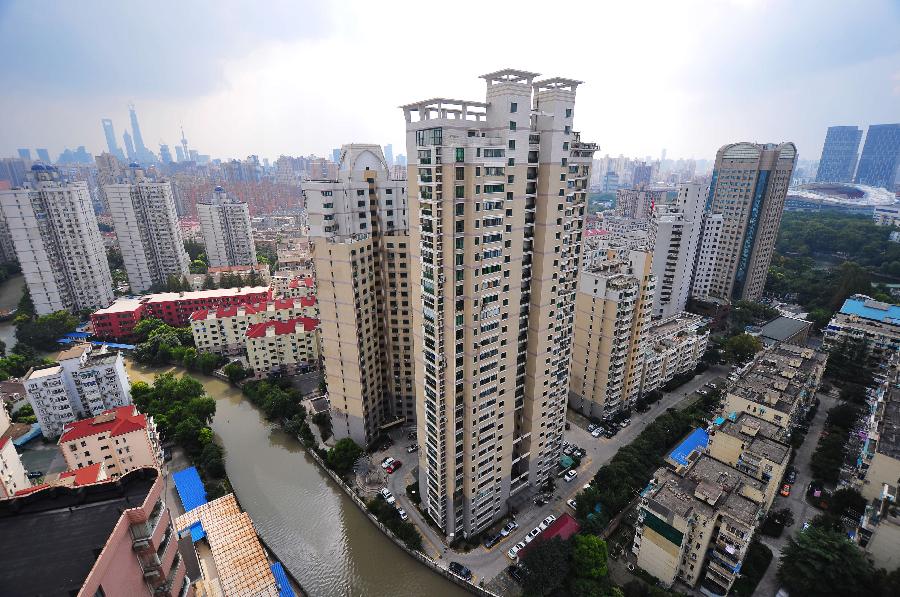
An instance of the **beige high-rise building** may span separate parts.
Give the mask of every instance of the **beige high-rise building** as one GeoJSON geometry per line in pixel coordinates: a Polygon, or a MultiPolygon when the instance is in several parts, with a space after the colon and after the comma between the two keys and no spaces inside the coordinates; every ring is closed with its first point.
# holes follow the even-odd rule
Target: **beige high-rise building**
{"type": "Polygon", "coordinates": [[[651,268],[652,253],[646,250],[609,247],[607,259],[596,261],[583,271],[575,302],[575,334],[571,366],[570,403],[574,409],[589,417],[603,417],[615,413],[640,393],[647,336],[651,317],[656,280],[651,268]]]}
{"type": "Polygon", "coordinates": [[[758,300],[762,295],[784,207],[784,203],[797,155],[794,143],[758,144],[742,142],[723,146],[717,153],[707,204],[708,212],[723,214],[723,224],[708,294],[723,300],[758,300]]]}
{"type": "Polygon", "coordinates": [[[248,265],[257,265],[256,251],[252,231],[249,207],[246,202],[234,197],[229,197],[222,187],[218,186],[214,189],[213,196],[198,202],[196,206],[209,267],[218,267],[248,265]]]}
{"type": "Polygon", "coordinates": [[[559,78],[534,81],[538,74],[504,69],[482,77],[487,83],[486,101],[434,99],[403,106],[407,129],[412,297],[420,487],[425,511],[450,537],[478,533],[507,511],[509,499],[524,489],[540,487],[554,471],[558,461],[568,391],[575,294],[581,249],[581,231],[594,144],[583,143],[572,129],[577,81],[559,78]]]}
{"type": "Polygon", "coordinates": [[[301,184],[307,205],[320,313],[322,351],[334,433],[337,439],[348,437],[365,446],[378,436],[383,426],[415,420],[415,397],[412,349],[412,278],[409,271],[409,223],[406,181],[391,178],[379,145],[353,144],[342,147],[338,176],[328,180],[304,180],[301,184]]]}

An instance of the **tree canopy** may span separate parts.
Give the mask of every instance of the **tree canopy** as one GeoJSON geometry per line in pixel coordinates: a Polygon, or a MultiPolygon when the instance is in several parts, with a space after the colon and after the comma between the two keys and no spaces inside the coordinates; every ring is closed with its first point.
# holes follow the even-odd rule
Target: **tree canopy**
{"type": "Polygon", "coordinates": [[[729,362],[737,364],[742,364],[752,359],[754,355],[762,349],[762,344],[759,338],[746,333],[740,333],[727,339],[724,346],[725,352],[725,357],[729,362]]]}
{"type": "Polygon", "coordinates": [[[541,541],[531,547],[522,559],[525,574],[523,584],[524,594],[528,596],[540,596],[549,595],[564,585],[569,575],[570,569],[570,556],[571,548],[570,544],[556,537],[552,539],[541,541]]]}
{"type": "Polygon", "coordinates": [[[58,345],[57,340],[66,334],[76,330],[78,323],[77,317],[67,311],[59,311],[45,315],[33,317],[26,314],[20,314],[15,318],[16,330],[16,337],[19,342],[40,350],[48,351],[56,349],[58,345]]]}
{"type": "Polygon", "coordinates": [[[868,562],[859,548],[839,532],[812,526],[790,538],[782,553],[778,578],[791,595],[814,595],[824,597],[842,597],[865,596],[877,591],[877,578],[872,564],[868,562]]]}

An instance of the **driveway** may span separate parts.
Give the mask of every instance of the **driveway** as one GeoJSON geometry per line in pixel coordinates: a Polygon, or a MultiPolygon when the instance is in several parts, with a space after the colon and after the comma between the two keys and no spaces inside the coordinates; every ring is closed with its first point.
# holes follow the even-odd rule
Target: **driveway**
{"type": "Polygon", "coordinates": [[[423,536],[423,550],[435,560],[458,561],[473,571],[476,583],[482,580],[486,584],[512,563],[505,553],[550,514],[559,517],[563,512],[573,513],[566,504],[567,500],[573,498],[616,453],[619,449],[634,440],[651,421],[671,407],[677,406],[708,382],[727,376],[728,367],[714,366],[671,393],[667,393],[646,413],[633,413],[630,425],[611,438],[594,438],[573,419],[580,418],[569,413],[570,429],[565,432],[565,440],[584,449],[586,453],[578,470],[578,477],[569,484],[559,477],[550,503],[538,507],[531,501],[520,507],[516,519],[520,527],[489,550],[480,546],[466,553],[452,551],[447,548],[444,536],[425,521],[417,509],[406,497],[406,487],[416,480],[414,475],[418,459],[416,454],[407,453],[405,449],[416,441],[407,439],[407,433],[404,429],[393,432],[394,445],[386,451],[377,452],[370,457],[376,467],[386,455],[400,460],[403,464],[397,472],[387,476],[387,486],[423,536]]]}
{"type": "Polygon", "coordinates": [[[827,411],[840,402],[835,396],[819,392],[820,403],[804,442],[796,452],[793,465],[797,472],[797,478],[789,497],[776,496],[770,511],[789,508],[794,516],[795,524],[785,529],[781,537],[775,538],[759,534],[758,538],[773,551],[773,560],[757,587],[754,595],[761,597],[774,597],[780,586],[776,577],[782,548],[787,544],[789,538],[801,530],[804,522],[815,517],[820,511],[809,504],[805,499],[805,491],[812,479],[809,467],[810,458],[816,447],[827,416],[827,411]]]}

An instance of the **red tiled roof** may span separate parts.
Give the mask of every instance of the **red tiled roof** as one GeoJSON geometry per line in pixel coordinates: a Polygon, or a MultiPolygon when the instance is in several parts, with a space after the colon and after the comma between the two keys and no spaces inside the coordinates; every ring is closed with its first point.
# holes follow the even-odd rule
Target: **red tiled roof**
{"type": "Polygon", "coordinates": [[[60,444],[77,439],[90,436],[109,431],[110,437],[119,435],[146,428],[147,424],[146,416],[137,412],[135,406],[131,405],[107,410],[94,418],[86,419],[67,424],[62,435],[59,440],[60,444]]]}
{"type": "Polygon", "coordinates": [[[280,335],[296,333],[298,326],[302,325],[305,332],[310,332],[315,330],[319,324],[319,320],[314,318],[302,317],[298,317],[284,321],[269,321],[257,323],[248,327],[246,334],[247,338],[260,338],[265,337],[268,328],[273,328],[275,335],[280,335]]]}
{"type": "Polygon", "coordinates": [[[306,297],[301,297],[300,300],[301,306],[306,307],[310,307],[316,305],[317,300],[315,296],[308,296],[306,297]]]}
{"type": "Polygon", "coordinates": [[[0,449],[3,449],[8,441],[9,441],[9,437],[0,437],[0,449]]]}
{"type": "Polygon", "coordinates": [[[74,486],[79,486],[97,482],[101,469],[102,463],[98,463],[84,467],[67,471],[60,474],[59,477],[61,479],[69,477],[75,477],[74,486]]]}

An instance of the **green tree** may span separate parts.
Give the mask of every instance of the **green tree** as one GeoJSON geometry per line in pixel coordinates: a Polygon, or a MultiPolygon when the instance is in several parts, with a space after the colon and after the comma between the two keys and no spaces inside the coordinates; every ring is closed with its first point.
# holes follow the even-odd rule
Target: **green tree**
{"type": "Polygon", "coordinates": [[[733,336],[728,339],[725,344],[725,357],[730,363],[741,364],[745,363],[749,360],[758,352],[762,349],[762,342],[757,338],[746,333],[742,333],[733,336]]]}
{"type": "Polygon", "coordinates": [[[16,337],[19,342],[40,350],[54,350],[57,346],[57,340],[66,334],[75,331],[78,324],[78,318],[66,311],[60,311],[22,321],[17,317],[16,337]]]}
{"type": "Polygon", "coordinates": [[[234,384],[247,378],[248,377],[248,373],[239,361],[235,361],[226,365],[223,369],[223,371],[228,378],[230,382],[234,384]]]}
{"type": "Polygon", "coordinates": [[[567,580],[570,570],[570,545],[556,537],[549,540],[543,540],[532,546],[522,559],[522,563],[525,570],[523,584],[524,594],[528,596],[539,596],[550,595],[562,587],[567,580]]]}
{"type": "Polygon", "coordinates": [[[204,290],[216,289],[217,285],[214,279],[211,275],[207,273],[208,274],[204,277],[203,286],[204,290]]]}
{"type": "Polygon", "coordinates": [[[841,533],[811,526],[809,529],[790,538],[782,553],[778,579],[791,595],[814,595],[824,597],[842,597],[865,596],[875,592],[876,577],[874,568],[866,559],[861,550],[841,533]]]}
{"type": "Polygon", "coordinates": [[[596,580],[606,576],[608,572],[608,550],[606,542],[595,535],[586,535],[582,534],[576,536],[573,541],[572,552],[572,559],[573,571],[575,575],[596,580]]]}
{"type": "Polygon", "coordinates": [[[355,463],[362,453],[362,449],[351,438],[343,438],[336,443],[335,446],[328,451],[325,460],[329,467],[339,474],[345,474],[351,470],[355,463]]]}
{"type": "Polygon", "coordinates": [[[214,399],[205,395],[190,399],[187,409],[190,414],[205,424],[210,424],[216,411],[216,403],[214,399]]]}
{"type": "Polygon", "coordinates": [[[211,374],[219,365],[222,361],[222,357],[214,353],[200,353],[197,358],[196,367],[197,365],[198,370],[207,375],[211,374]]]}

